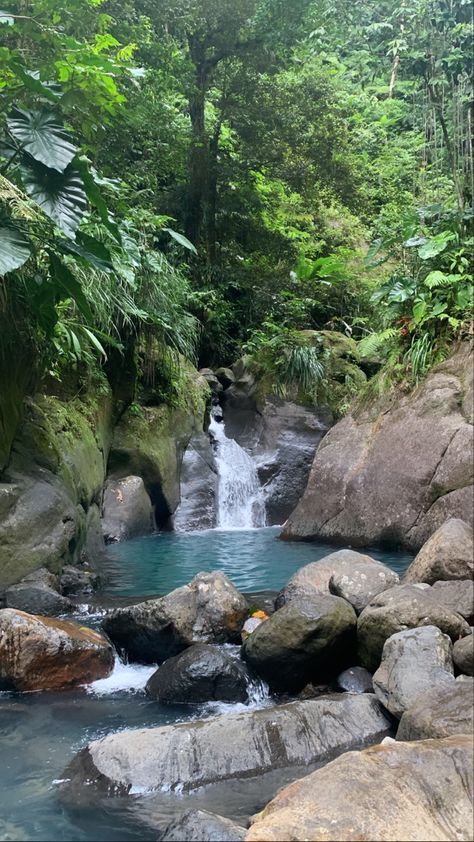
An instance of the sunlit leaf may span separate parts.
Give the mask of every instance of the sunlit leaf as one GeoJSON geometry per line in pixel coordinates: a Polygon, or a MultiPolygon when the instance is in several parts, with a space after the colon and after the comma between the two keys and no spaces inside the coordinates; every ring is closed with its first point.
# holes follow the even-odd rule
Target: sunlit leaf
{"type": "Polygon", "coordinates": [[[58,121],[56,114],[50,111],[44,110],[27,111],[15,109],[7,121],[8,129],[11,134],[32,157],[46,166],[62,173],[68,166],[76,154],[77,149],[72,142],[69,135],[58,121]]]}

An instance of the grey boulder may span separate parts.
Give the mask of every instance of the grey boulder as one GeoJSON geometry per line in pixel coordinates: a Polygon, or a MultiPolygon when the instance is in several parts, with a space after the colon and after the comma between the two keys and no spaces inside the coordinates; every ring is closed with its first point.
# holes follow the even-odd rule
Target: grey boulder
{"type": "Polygon", "coordinates": [[[241,630],[248,613],[248,607],[245,598],[222,572],[198,573],[189,584],[174,590],[166,596],[115,610],[104,619],[103,627],[116,646],[132,660],[152,663],[161,662],[177,654],[194,643],[239,643],[241,630]]]}
{"type": "Polygon", "coordinates": [[[424,582],[431,584],[440,580],[455,580],[472,578],[474,571],[473,528],[459,518],[450,518],[444,522],[424,544],[407,570],[404,578],[404,582],[424,582]]]}
{"type": "Polygon", "coordinates": [[[106,543],[114,543],[126,540],[136,536],[148,534],[153,531],[154,524],[152,504],[141,477],[135,476],[128,476],[122,479],[108,480],[104,488],[102,518],[102,528],[106,543]]]}
{"type": "Polygon", "coordinates": [[[57,591],[58,579],[45,568],[41,568],[25,577],[18,583],[7,588],[5,592],[5,604],[7,608],[14,608],[32,614],[36,614],[44,616],[55,616],[72,611],[73,605],[70,600],[57,591]]]}
{"type": "Polygon", "coordinates": [[[455,665],[462,674],[472,676],[474,675],[474,633],[472,633],[454,643],[453,650],[453,660],[455,665]]]}
{"type": "Polygon", "coordinates": [[[452,646],[449,637],[433,626],[425,626],[420,628],[406,630],[395,634],[388,639],[384,645],[381,665],[373,676],[374,691],[378,699],[391,713],[399,718],[416,700],[419,695],[425,692],[438,693],[441,688],[455,686],[452,659],[452,646]]]}
{"type": "Polygon", "coordinates": [[[440,687],[418,696],[414,702],[406,710],[401,718],[396,738],[403,741],[431,739],[437,737],[445,737],[458,734],[472,734],[474,729],[473,710],[474,687],[472,679],[462,682],[455,680],[449,685],[440,687]]]}
{"type": "Polygon", "coordinates": [[[360,666],[355,666],[345,670],[338,675],[336,683],[338,689],[350,693],[356,694],[373,692],[373,682],[372,675],[364,668],[360,666]]]}
{"type": "Polygon", "coordinates": [[[266,681],[272,689],[278,692],[299,691],[307,684],[317,682],[328,674],[334,674],[352,661],[355,648],[356,615],[351,605],[339,597],[317,593],[299,602],[293,601],[282,607],[256,629],[243,643],[242,655],[252,669],[266,681]]]}
{"type": "Polygon", "coordinates": [[[432,586],[430,593],[435,599],[449,609],[458,613],[465,618],[469,625],[474,625],[474,582],[472,580],[442,581],[436,581],[432,586]]]}
{"type": "Polygon", "coordinates": [[[372,672],[377,668],[380,662],[385,641],[395,633],[411,628],[430,625],[435,626],[450,637],[453,641],[469,633],[469,627],[463,617],[445,607],[434,599],[429,585],[418,584],[410,585],[395,586],[374,598],[359,616],[357,629],[359,658],[361,663],[372,672]]]}
{"type": "Polygon", "coordinates": [[[194,644],[180,654],[165,661],[149,679],[146,686],[147,695],[163,703],[196,703],[210,701],[245,702],[248,698],[248,673],[241,661],[224,652],[220,648],[207,644],[194,644]]]}
{"type": "Polygon", "coordinates": [[[243,842],[246,834],[246,829],[219,815],[203,810],[190,810],[171,823],[159,838],[159,842],[198,842],[243,842]]]}

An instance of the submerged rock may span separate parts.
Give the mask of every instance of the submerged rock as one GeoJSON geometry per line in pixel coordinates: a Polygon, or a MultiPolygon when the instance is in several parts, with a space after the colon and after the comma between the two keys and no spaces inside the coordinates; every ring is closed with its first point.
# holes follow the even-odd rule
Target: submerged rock
{"type": "Polygon", "coordinates": [[[455,684],[452,659],[452,646],[449,637],[433,626],[425,626],[421,628],[411,629],[394,634],[384,644],[381,664],[373,677],[374,690],[377,697],[392,714],[400,718],[404,712],[413,704],[421,693],[428,691],[435,693],[444,688],[455,684]]]}
{"type": "Polygon", "coordinates": [[[378,741],[390,732],[390,723],[374,696],[368,694],[359,696],[344,695],[288,704],[273,708],[215,717],[205,720],[162,727],[122,731],[92,742],[76,756],[63,775],[67,782],[62,786],[76,802],[82,797],[90,801],[92,790],[117,795],[140,789],[179,788],[185,792],[218,781],[258,776],[275,769],[285,769],[327,760],[350,748],[378,741]]]}
{"type": "Polygon", "coordinates": [[[468,840],[472,837],[473,755],[473,736],[464,735],[444,739],[402,743],[390,740],[359,752],[347,753],[322,768],[282,789],[255,819],[246,837],[249,842],[279,842],[283,840],[322,842],[346,840],[405,840],[409,842],[424,840],[468,840]]]}
{"type": "Polygon", "coordinates": [[[13,609],[5,609],[0,612],[0,686],[6,689],[15,689],[20,691],[61,689],[80,684],[84,684],[109,675],[113,668],[114,654],[112,646],[101,634],[72,622],[37,616],[13,609]]]}
{"type": "Polygon", "coordinates": [[[420,626],[435,626],[454,640],[469,633],[469,626],[460,615],[446,608],[432,597],[429,585],[417,585],[402,585],[391,588],[374,598],[359,616],[357,628],[359,656],[362,664],[372,671],[376,670],[380,662],[385,641],[395,633],[420,626]]]}
{"type": "Polygon", "coordinates": [[[445,737],[458,734],[472,734],[474,729],[473,705],[474,689],[472,679],[462,682],[455,680],[445,686],[441,686],[419,695],[416,699],[404,712],[396,735],[397,740],[421,740],[438,737],[445,737]]]}
{"type": "Polygon", "coordinates": [[[332,553],[299,569],[290,579],[285,587],[277,597],[276,606],[280,607],[292,599],[298,600],[301,596],[314,592],[339,595],[351,602],[358,613],[363,609],[373,596],[399,583],[399,575],[386,566],[367,555],[347,549],[343,549],[332,553]]]}
{"type": "Polygon", "coordinates": [[[58,577],[49,572],[46,568],[41,568],[25,577],[18,583],[9,587],[5,592],[5,604],[7,608],[15,608],[25,612],[45,616],[55,616],[66,613],[72,610],[73,606],[72,602],[58,592],[58,577]]]}
{"type": "Polygon", "coordinates": [[[442,524],[423,546],[407,570],[404,578],[404,582],[424,582],[431,584],[438,581],[472,579],[474,571],[474,557],[473,530],[471,526],[457,518],[450,518],[442,524]]]}
{"type": "Polygon", "coordinates": [[[174,590],[166,596],[115,610],[106,617],[103,623],[104,629],[118,648],[124,651],[130,659],[146,663],[161,662],[179,653],[193,643],[216,643],[239,642],[241,630],[248,612],[246,599],[222,572],[198,573],[189,584],[174,590]]]}
{"type": "Polygon", "coordinates": [[[453,659],[456,666],[460,672],[466,675],[473,676],[474,674],[474,633],[472,633],[454,643],[453,650],[453,659]]]}
{"type": "Polygon", "coordinates": [[[171,823],[159,837],[159,842],[196,842],[243,842],[246,834],[246,829],[219,815],[203,810],[190,810],[171,823]]]}
{"type": "Polygon", "coordinates": [[[352,660],[355,646],[356,615],[351,605],[341,598],[329,595],[315,593],[301,602],[292,601],[277,611],[254,631],[243,643],[242,656],[257,673],[277,692],[299,691],[308,683],[316,681],[327,674],[336,672],[352,660]]]}
{"type": "Polygon", "coordinates": [[[106,543],[113,543],[123,541],[141,535],[149,534],[153,531],[154,525],[153,509],[150,498],[147,493],[142,479],[138,476],[128,476],[122,479],[108,481],[105,486],[103,500],[102,529],[106,543]]]}
{"type": "Polygon", "coordinates": [[[204,644],[194,644],[182,653],[166,660],[150,678],[146,686],[147,695],[163,703],[196,703],[210,701],[245,702],[248,698],[248,672],[241,662],[215,646],[204,644]]]}
{"type": "Polygon", "coordinates": [[[355,666],[343,671],[337,678],[337,687],[341,690],[350,693],[358,694],[363,693],[374,693],[372,675],[366,669],[360,666],[355,666]]]}

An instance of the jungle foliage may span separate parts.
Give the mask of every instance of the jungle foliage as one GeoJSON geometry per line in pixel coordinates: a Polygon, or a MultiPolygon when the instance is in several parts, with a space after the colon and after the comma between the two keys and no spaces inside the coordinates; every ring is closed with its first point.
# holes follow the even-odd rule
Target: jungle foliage
{"type": "Polygon", "coordinates": [[[292,0],[67,0],[5,0],[0,16],[0,354],[5,361],[20,342],[35,355],[38,374],[62,378],[69,369],[86,369],[121,355],[146,360],[146,347],[161,348],[162,367],[170,372],[181,355],[203,365],[228,364],[245,352],[272,365],[282,390],[296,380],[307,390],[324,377],[324,356],[308,343],[304,332],[330,329],[359,340],[361,357],[397,377],[416,380],[458,340],[472,333],[472,285],[473,107],[471,69],[472,25],[469,0],[292,0]]]}

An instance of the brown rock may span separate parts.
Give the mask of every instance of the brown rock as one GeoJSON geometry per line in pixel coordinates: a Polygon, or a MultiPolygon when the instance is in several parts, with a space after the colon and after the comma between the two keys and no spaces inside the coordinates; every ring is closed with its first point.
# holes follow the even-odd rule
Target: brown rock
{"type": "Polygon", "coordinates": [[[275,842],[300,840],[350,842],[373,840],[380,842],[435,840],[467,840],[472,838],[473,818],[471,801],[473,792],[473,740],[469,734],[442,739],[403,743],[390,740],[362,751],[347,753],[313,773],[282,789],[256,818],[246,837],[247,842],[275,842]]]}
{"type": "Polygon", "coordinates": [[[442,580],[462,580],[472,578],[474,566],[473,528],[461,520],[456,518],[450,518],[427,540],[407,570],[404,578],[404,582],[425,582],[429,584],[442,580]]]}
{"type": "Polygon", "coordinates": [[[403,714],[396,736],[397,740],[406,741],[448,737],[458,734],[472,734],[474,725],[473,712],[474,690],[472,679],[465,681],[453,680],[450,686],[440,687],[419,695],[403,714]]]}
{"type": "Polygon", "coordinates": [[[90,629],[71,622],[34,615],[13,609],[0,610],[0,686],[23,691],[60,689],[89,682],[109,675],[113,668],[114,658],[113,648],[103,636],[90,629]]]}

